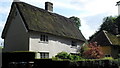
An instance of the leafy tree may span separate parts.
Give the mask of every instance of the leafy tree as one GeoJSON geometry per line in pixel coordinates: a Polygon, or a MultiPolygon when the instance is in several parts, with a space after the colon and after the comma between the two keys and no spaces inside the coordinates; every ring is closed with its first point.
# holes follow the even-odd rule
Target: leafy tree
{"type": "Polygon", "coordinates": [[[103,53],[100,48],[100,46],[98,46],[96,42],[91,43],[87,44],[82,47],[83,49],[83,53],[82,53],[84,58],[93,59],[98,59],[103,57],[103,53]]]}
{"type": "Polygon", "coordinates": [[[108,16],[110,17],[106,17],[103,19],[103,23],[100,27],[100,31],[103,30],[105,30],[113,34],[117,34],[115,32],[116,26],[117,26],[115,21],[116,17],[108,16]]]}
{"type": "Polygon", "coordinates": [[[4,46],[0,46],[0,49],[4,48],[2,47],[4,46]]]}
{"type": "Polygon", "coordinates": [[[115,20],[115,24],[117,25],[118,29],[118,34],[120,34],[120,14],[115,20]]]}
{"type": "Polygon", "coordinates": [[[78,28],[81,26],[81,23],[79,18],[74,16],[70,17],[69,19],[73,20],[78,28]]]}
{"type": "Polygon", "coordinates": [[[101,24],[100,29],[93,34],[90,38],[91,39],[99,32],[103,30],[105,30],[109,32],[110,33],[115,34],[113,35],[120,34],[120,16],[113,17],[111,16],[107,16],[109,17],[105,17],[103,20],[103,23],[101,24]]]}

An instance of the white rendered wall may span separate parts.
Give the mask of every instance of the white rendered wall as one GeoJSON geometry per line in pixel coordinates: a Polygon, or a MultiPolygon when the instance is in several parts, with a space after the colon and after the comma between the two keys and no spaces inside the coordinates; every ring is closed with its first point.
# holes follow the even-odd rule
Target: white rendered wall
{"type": "Polygon", "coordinates": [[[64,51],[70,53],[76,53],[77,51],[77,47],[78,47],[83,44],[80,42],[82,41],[78,41],[77,45],[79,45],[76,47],[72,47],[71,45],[71,41],[74,41],[71,39],[69,39],[56,36],[52,35],[45,34],[47,35],[49,40],[47,44],[47,41],[46,43],[44,42],[40,42],[40,34],[32,33],[30,37],[30,39],[29,46],[30,44],[29,48],[30,50],[28,51],[41,52],[49,52],[49,58],[53,58],[51,57],[54,56],[58,53],[64,51]]]}

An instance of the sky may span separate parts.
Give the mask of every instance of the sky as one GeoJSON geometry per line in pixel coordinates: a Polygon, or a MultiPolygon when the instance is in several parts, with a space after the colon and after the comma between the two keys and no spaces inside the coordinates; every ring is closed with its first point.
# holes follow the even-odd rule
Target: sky
{"type": "MultiPolygon", "coordinates": [[[[44,9],[44,4],[46,1],[54,3],[53,4],[53,12],[64,16],[70,18],[68,17],[74,16],[79,17],[81,21],[81,25],[80,29],[85,38],[87,39],[99,29],[101,24],[102,24],[103,18],[109,16],[117,16],[118,14],[118,8],[119,7],[115,6],[117,1],[118,2],[120,0],[19,0],[27,3],[44,9]]],[[[13,1],[14,0],[0,0],[0,36],[1,34],[5,24],[10,11],[11,5],[13,1]]],[[[4,40],[0,38],[0,43],[3,43],[4,41],[4,40]]]]}

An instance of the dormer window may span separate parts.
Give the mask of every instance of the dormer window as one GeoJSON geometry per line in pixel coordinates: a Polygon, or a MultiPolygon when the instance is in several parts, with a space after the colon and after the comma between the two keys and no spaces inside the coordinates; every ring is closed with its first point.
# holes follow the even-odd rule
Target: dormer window
{"type": "Polygon", "coordinates": [[[43,42],[48,42],[48,36],[46,35],[40,35],[40,41],[43,42]]]}

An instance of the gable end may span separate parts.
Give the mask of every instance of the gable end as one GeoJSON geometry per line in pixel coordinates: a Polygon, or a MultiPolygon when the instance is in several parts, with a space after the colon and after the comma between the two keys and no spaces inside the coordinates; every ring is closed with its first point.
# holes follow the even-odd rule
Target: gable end
{"type": "Polygon", "coordinates": [[[6,39],[5,38],[7,31],[8,30],[12,20],[14,19],[17,14],[20,14],[21,19],[23,20],[23,24],[26,30],[27,33],[28,29],[27,29],[25,24],[24,21],[24,20],[19,11],[15,3],[13,2],[12,6],[11,4],[11,9],[9,14],[5,25],[1,36],[2,39],[6,39]]]}

